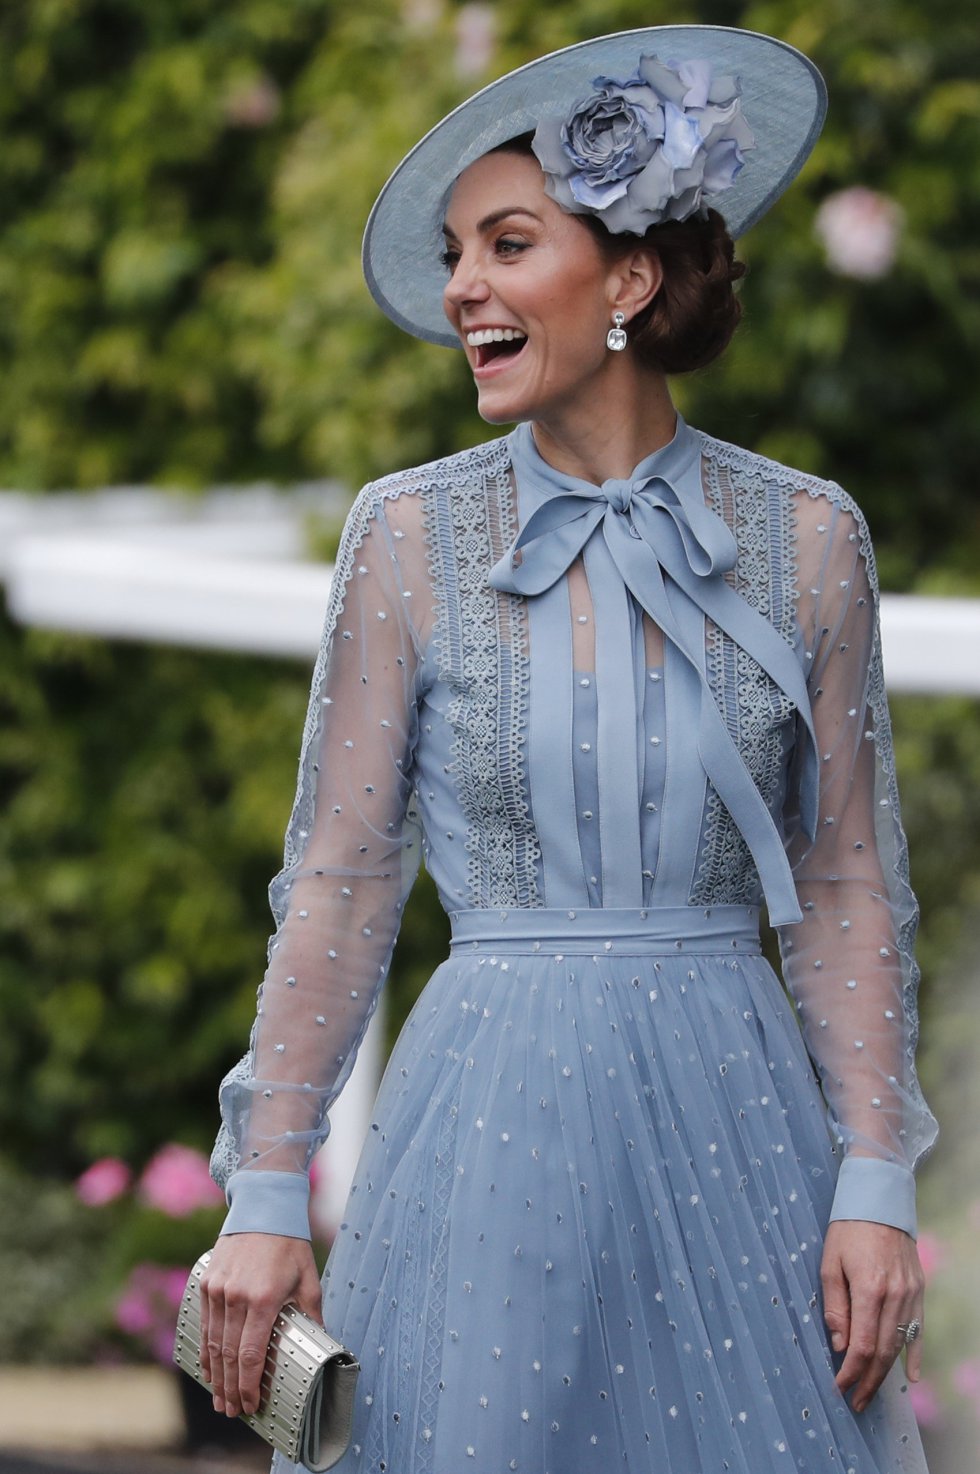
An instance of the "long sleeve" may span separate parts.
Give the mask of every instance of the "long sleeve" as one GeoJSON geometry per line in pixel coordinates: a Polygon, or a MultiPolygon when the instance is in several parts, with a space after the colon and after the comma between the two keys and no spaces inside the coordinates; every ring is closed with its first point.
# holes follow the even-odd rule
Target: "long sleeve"
{"type": "Polygon", "coordinates": [[[308,1165],[329,1130],[327,1111],[348,1078],[386,976],[405,900],[417,871],[421,836],[410,808],[412,756],[416,735],[419,643],[412,621],[412,595],[399,554],[405,534],[387,515],[389,506],[368,486],[353,507],[341,540],[302,742],[296,796],[286,834],[284,864],[268,892],[275,921],[248,1054],[221,1084],[220,1097],[223,1126],[212,1160],[212,1173],[224,1188],[231,1208],[222,1232],[261,1231],[308,1237],[308,1165]]]}
{"type": "Polygon", "coordinates": [[[939,1128],[921,1093],[915,1072],[918,973],[913,952],[919,910],[909,884],[906,842],[900,819],[889,718],[882,675],[877,586],[873,554],[865,522],[849,498],[835,489],[834,496],[798,497],[799,618],[803,633],[820,763],[819,815],[815,840],[808,841],[788,814],[789,850],[804,920],[779,932],[784,979],[798,1010],[805,1044],[818,1072],[833,1138],[843,1157],[831,1217],[880,1221],[916,1234],[914,1168],[935,1140],[939,1128]]]}

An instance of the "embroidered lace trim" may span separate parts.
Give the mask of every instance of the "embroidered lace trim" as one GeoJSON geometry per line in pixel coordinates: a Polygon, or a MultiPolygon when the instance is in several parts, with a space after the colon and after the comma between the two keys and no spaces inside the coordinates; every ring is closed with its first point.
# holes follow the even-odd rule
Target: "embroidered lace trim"
{"type": "Polygon", "coordinates": [[[452,774],[467,824],[469,903],[476,908],[540,906],[536,869],[541,852],[530,816],[524,767],[528,711],[527,611],[524,599],[492,590],[485,575],[517,533],[517,513],[510,481],[506,440],[498,440],[467,456],[456,469],[450,460],[425,503],[425,515],[436,616],[434,642],[437,650],[439,674],[453,693],[447,716],[454,731],[452,774]]]}
{"type": "MultiPolygon", "coordinates": [[[[792,644],[795,619],[793,592],[793,517],[787,488],[796,484],[787,477],[783,486],[768,474],[767,464],[748,454],[736,465],[734,456],[726,460],[715,453],[716,443],[703,436],[706,453],[704,465],[706,502],[725,521],[737,539],[738,561],[727,581],[792,644]]],[[[795,708],[756,661],[711,622],[706,623],[707,672],[714,696],[753,781],[770,804],[778,793],[784,750],[782,727],[795,708]]],[[[713,787],[709,783],[701,855],[691,896],[691,904],[751,904],[759,900],[759,881],[748,847],[713,787]]]]}

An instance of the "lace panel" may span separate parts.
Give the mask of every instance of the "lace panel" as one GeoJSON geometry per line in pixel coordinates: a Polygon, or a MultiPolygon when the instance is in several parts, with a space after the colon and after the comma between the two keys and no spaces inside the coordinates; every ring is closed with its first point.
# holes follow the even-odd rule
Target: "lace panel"
{"type": "MultiPolygon", "coordinates": [[[[737,539],[738,561],[727,581],[792,644],[795,625],[792,502],[785,488],[776,483],[749,457],[733,477],[733,467],[714,456],[714,442],[705,462],[706,503],[725,520],[737,539]]],[[[770,807],[778,798],[786,744],[785,726],[796,708],[756,661],[711,622],[706,623],[707,671],[714,696],[754,783],[770,807]]],[[[759,897],[759,879],[747,844],[712,785],[708,785],[701,857],[690,901],[696,905],[716,903],[753,904],[759,897]]]]}
{"type": "Polygon", "coordinates": [[[517,519],[505,440],[490,443],[479,461],[468,458],[457,475],[447,474],[426,500],[426,519],[436,611],[435,638],[440,676],[453,693],[447,716],[453,729],[453,775],[460,805],[467,818],[469,901],[474,908],[527,907],[540,905],[536,875],[540,850],[530,816],[524,767],[528,704],[527,612],[524,599],[496,592],[487,582],[487,573],[517,533],[517,519]]]}

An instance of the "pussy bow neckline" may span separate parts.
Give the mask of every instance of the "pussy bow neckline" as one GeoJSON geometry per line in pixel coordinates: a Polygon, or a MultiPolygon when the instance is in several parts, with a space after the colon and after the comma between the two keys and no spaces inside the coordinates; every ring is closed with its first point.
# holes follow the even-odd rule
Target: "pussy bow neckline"
{"type": "MultiPolygon", "coordinates": [[[[684,659],[675,666],[696,691],[697,746],[705,772],[744,837],[756,864],[773,924],[801,921],[801,912],[781,836],[738,751],[715,700],[706,676],[702,616],[706,616],[755,659],[798,710],[805,749],[801,766],[800,815],[805,830],[812,838],[816,825],[818,770],[812,715],[804,674],[789,642],[725,579],[737,562],[737,543],[726,522],[705,504],[701,475],[701,439],[678,414],[673,440],[640,461],[628,478],[607,480],[599,486],[556,469],[539,452],[529,424],[519,425],[507,438],[517,486],[528,493],[533,508],[510,547],[490,571],[489,582],[498,591],[532,597],[552,588],[581,553],[588,563],[612,565],[627,590],[662,631],[667,645],[684,659]]],[[[617,848],[626,866],[616,877],[604,874],[603,905],[636,905],[640,873],[638,780],[623,786],[622,773],[638,766],[634,725],[620,721],[607,730],[620,733],[598,753],[600,790],[616,808],[617,848]],[[637,861],[635,882],[627,871],[637,861]],[[636,813],[629,814],[635,789],[636,813]]],[[[597,664],[601,654],[609,692],[629,690],[633,680],[632,630],[628,619],[617,629],[601,629],[597,611],[597,664]]],[[[598,682],[597,699],[602,700],[604,683],[598,682]]]]}

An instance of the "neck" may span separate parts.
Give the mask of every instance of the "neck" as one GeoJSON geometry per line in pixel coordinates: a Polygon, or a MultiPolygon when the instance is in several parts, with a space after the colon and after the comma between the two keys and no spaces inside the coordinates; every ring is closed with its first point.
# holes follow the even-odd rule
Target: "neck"
{"type": "Polygon", "coordinates": [[[559,416],[531,421],[536,446],[544,459],[556,469],[597,486],[610,479],[627,479],[640,461],[672,441],[676,431],[677,417],[664,376],[658,373],[622,373],[613,393],[593,397],[585,407],[580,405],[559,416]]]}

